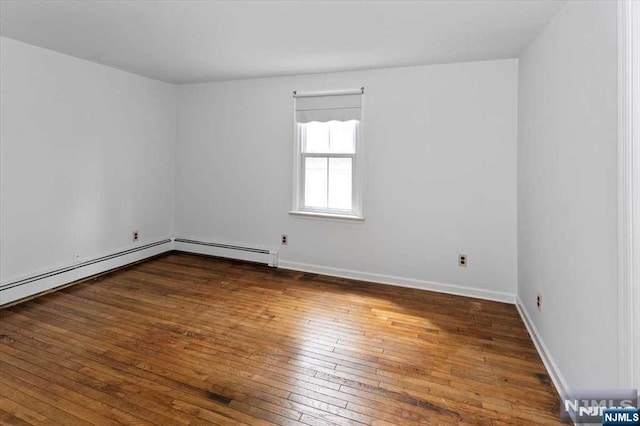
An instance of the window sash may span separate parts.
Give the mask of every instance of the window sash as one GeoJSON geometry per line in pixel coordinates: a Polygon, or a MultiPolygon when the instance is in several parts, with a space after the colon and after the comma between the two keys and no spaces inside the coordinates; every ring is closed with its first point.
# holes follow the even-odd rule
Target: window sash
{"type": "Polygon", "coordinates": [[[304,211],[324,213],[333,213],[354,215],[358,214],[357,205],[357,200],[356,175],[357,162],[355,153],[349,154],[312,153],[311,153],[300,153],[299,162],[299,168],[300,172],[299,181],[299,192],[298,196],[299,204],[297,210],[304,211]],[[330,208],[328,205],[330,172],[329,162],[333,158],[351,158],[351,209],[344,209],[330,208]],[[312,207],[306,206],[305,196],[306,182],[306,158],[327,158],[327,208],[312,207]]]}

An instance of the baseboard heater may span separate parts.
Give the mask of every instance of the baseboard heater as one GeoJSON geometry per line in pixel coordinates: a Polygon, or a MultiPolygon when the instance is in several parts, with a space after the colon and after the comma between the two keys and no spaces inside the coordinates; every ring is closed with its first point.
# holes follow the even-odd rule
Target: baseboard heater
{"type": "Polygon", "coordinates": [[[163,240],[120,251],[35,275],[0,285],[0,306],[7,304],[70,284],[76,281],[139,261],[171,250],[171,239],[167,238],[163,240]]]}
{"type": "Polygon", "coordinates": [[[178,237],[174,239],[174,250],[182,251],[201,254],[249,261],[267,264],[269,267],[277,267],[278,263],[278,251],[264,248],[244,246],[224,243],[208,242],[178,237]]]}

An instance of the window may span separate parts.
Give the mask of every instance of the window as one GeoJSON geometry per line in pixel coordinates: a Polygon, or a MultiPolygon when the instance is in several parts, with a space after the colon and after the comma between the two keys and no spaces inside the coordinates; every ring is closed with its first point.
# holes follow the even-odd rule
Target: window
{"type": "Polygon", "coordinates": [[[326,94],[295,95],[295,120],[296,132],[294,168],[294,198],[292,214],[362,220],[362,143],[361,138],[362,96],[363,90],[326,94]]]}

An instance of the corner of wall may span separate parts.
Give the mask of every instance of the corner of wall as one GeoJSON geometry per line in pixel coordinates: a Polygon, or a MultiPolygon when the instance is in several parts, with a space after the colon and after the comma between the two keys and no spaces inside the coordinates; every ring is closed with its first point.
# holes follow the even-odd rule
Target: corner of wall
{"type": "Polygon", "coordinates": [[[562,398],[569,394],[569,387],[565,379],[551,353],[544,342],[542,337],[528,313],[525,305],[518,295],[516,298],[516,307],[524,323],[537,351],[541,358],[546,369],[549,374],[558,394],[562,398]]]}

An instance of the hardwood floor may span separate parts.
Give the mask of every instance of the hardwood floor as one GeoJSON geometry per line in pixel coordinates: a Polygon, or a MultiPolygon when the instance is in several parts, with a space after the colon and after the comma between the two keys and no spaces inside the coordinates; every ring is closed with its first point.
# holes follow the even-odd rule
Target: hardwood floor
{"type": "Polygon", "coordinates": [[[205,424],[412,425],[417,424],[458,425],[557,424],[559,409],[556,393],[514,306],[475,299],[280,270],[253,264],[175,253],[0,311],[0,421],[4,424],[205,424]]]}

